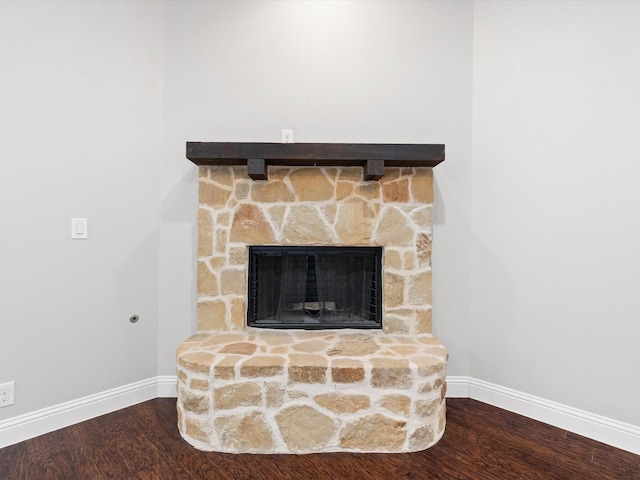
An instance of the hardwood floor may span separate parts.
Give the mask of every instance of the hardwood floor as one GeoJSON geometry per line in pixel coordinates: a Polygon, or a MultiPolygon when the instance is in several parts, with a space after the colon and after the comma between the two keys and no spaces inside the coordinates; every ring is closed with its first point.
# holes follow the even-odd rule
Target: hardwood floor
{"type": "Polygon", "coordinates": [[[147,480],[152,479],[307,480],[338,479],[342,480],[449,479],[640,479],[640,456],[632,454],[470,399],[448,399],[447,425],[445,434],[437,445],[423,452],[404,454],[362,454],[340,453],[304,455],[239,455],[199,452],[181,439],[176,428],[175,399],[156,399],[11,446],[0,450],[0,480],[77,479],[89,480],[110,478],[147,480]]]}

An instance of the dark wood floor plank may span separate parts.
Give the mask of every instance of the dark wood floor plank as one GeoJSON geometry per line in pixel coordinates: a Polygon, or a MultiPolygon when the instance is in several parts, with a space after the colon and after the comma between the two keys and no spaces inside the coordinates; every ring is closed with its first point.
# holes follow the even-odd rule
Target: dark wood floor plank
{"type": "Polygon", "coordinates": [[[361,480],[416,480],[420,479],[521,480],[543,479],[548,480],[640,480],[640,456],[632,454],[470,399],[449,399],[445,434],[438,444],[426,451],[408,454],[371,454],[337,453],[298,455],[238,455],[198,451],[181,439],[176,426],[177,419],[175,399],[156,399],[5,448],[0,450],[0,480],[61,479],[114,479],[148,480],[154,479],[279,480],[322,479],[361,480]]]}

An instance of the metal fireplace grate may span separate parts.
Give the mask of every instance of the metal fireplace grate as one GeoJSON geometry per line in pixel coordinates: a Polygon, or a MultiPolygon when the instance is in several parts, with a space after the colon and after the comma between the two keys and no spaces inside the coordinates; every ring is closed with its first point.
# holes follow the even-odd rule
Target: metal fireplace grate
{"type": "Polygon", "coordinates": [[[248,325],[253,327],[318,329],[335,328],[364,328],[369,329],[382,328],[382,247],[257,246],[249,248],[248,313],[248,325]]]}

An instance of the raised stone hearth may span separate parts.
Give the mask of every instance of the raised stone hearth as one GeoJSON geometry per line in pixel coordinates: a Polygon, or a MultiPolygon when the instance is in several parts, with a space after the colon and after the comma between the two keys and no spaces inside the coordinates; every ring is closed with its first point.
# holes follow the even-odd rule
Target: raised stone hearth
{"type": "Polygon", "coordinates": [[[444,146],[415,146],[371,145],[305,144],[318,148],[297,165],[292,159],[308,148],[303,143],[292,147],[270,144],[187,144],[200,166],[199,191],[197,289],[197,332],[179,347],[177,360],[179,429],[184,439],[199,449],[237,453],[307,453],[341,451],[366,452],[407,452],[425,449],[437,442],[445,428],[446,350],[432,334],[431,297],[431,260],[433,176],[431,167],[444,158],[444,146]],[[262,245],[335,246],[382,246],[382,330],[275,330],[247,327],[248,247],[262,245]],[[251,162],[239,154],[265,152],[266,160],[251,162]],[[364,167],[357,167],[362,151],[374,159],[364,167]],[[414,160],[413,154],[431,156],[426,164],[414,160]],[[385,155],[395,156],[397,163],[380,164],[385,155]]]}
{"type": "Polygon", "coordinates": [[[194,335],[181,346],[178,355],[178,373],[181,401],[178,410],[182,436],[198,449],[237,453],[301,453],[343,451],[370,452],[406,452],[422,450],[437,442],[443,433],[445,424],[445,369],[446,351],[437,339],[429,335],[391,335],[378,331],[344,330],[309,331],[301,330],[281,331],[250,329],[244,332],[194,335]]]}

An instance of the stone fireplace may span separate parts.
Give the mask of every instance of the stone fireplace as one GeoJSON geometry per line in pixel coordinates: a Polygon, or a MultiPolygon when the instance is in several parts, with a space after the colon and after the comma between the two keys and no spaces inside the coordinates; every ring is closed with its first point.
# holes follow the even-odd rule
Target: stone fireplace
{"type": "Polygon", "coordinates": [[[180,346],[177,353],[178,395],[178,426],[183,438],[198,449],[237,453],[304,453],[342,451],[363,452],[407,452],[425,449],[437,442],[445,428],[446,350],[431,332],[431,254],[433,186],[433,166],[445,157],[425,158],[425,149],[419,150],[417,160],[399,146],[354,146],[337,150],[310,147],[317,144],[243,144],[239,146],[272,145],[264,150],[229,154],[223,147],[195,155],[189,148],[230,144],[188,144],[188,158],[200,165],[199,188],[197,289],[197,332],[180,346]],[[307,329],[298,323],[293,329],[248,328],[249,248],[263,246],[320,247],[381,247],[382,329],[345,328],[307,329]]]}

